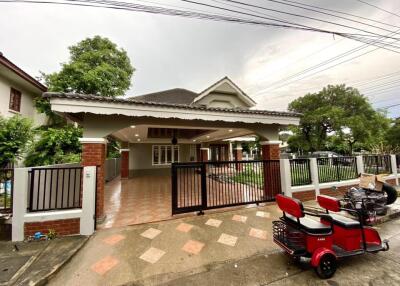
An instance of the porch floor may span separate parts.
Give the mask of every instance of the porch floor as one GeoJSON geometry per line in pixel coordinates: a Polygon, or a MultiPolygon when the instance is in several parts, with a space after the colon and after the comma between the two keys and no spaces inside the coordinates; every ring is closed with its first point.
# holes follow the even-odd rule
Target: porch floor
{"type": "Polygon", "coordinates": [[[171,180],[170,176],[142,176],[124,180],[117,178],[105,185],[105,199],[104,206],[106,217],[105,222],[97,227],[104,228],[117,227],[163,220],[171,218],[171,180]]]}

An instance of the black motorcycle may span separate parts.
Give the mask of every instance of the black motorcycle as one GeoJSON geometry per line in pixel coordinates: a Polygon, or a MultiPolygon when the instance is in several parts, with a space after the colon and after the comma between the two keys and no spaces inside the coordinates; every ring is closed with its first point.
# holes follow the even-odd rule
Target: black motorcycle
{"type": "Polygon", "coordinates": [[[393,204],[396,200],[398,195],[395,188],[388,184],[384,183],[381,191],[371,190],[358,187],[359,188],[354,187],[350,188],[344,196],[342,203],[344,208],[352,209],[357,211],[363,218],[365,224],[369,225],[373,225],[376,221],[376,215],[385,215],[387,212],[387,205],[393,204]]]}

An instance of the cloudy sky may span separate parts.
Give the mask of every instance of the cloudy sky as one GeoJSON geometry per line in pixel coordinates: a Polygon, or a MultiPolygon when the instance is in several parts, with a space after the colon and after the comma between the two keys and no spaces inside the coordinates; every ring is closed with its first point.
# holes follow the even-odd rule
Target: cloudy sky
{"type": "MultiPolygon", "coordinates": [[[[369,46],[341,58],[315,68],[316,65],[363,45],[356,41],[319,33],[182,18],[118,10],[43,4],[4,3],[0,2],[0,51],[12,61],[34,76],[38,76],[40,71],[47,73],[59,70],[61,62],[69,61],[67,47],[87,37],[99,35],[109,38],[127,51],[136,70],[132,80],[132,85],[127,95],[132,96],[177,87],[200,91],[224,76],[228,76],[258,102],[258,108],[285,110],[289,102],[305,93],[318,91],[327,84],[345,83],[358,88],[367,96],[376,108],[389,106],[400,102],[400,53],[369,46]],[[296,74],[308,69],[309,73],[296,74]],[[354,57],[358,57],[344,63],[340,63],[354,57]]],[[[278,10],[317,18],[349,26],[350,28],[254,8],[247,6],[243,12],[266,16],[265,14],[309,26],[342,32],[365,33],[359,29],[385,35],[400,29],[400,17],[367,5],[356,0],[293,0],[300,2],[354,14],[392,25],[382,25],[358,18],[353,19],[381,27],[381,29],[296,8],[265,0],[254,0],[245,2],[278,10]]],[[[235,15],[231,12],[214,10],[177,0],[158,0],[140,1],[126,0],[133,3],[148,5],[173,5],[184,8],[204,10],[210,12],[235,15]]],[[[400,16],[400,0],[364,0],[400,16]]],[[[197,0],[201,2],[237,10],[224,0],[197,0]]],[[[388,109],[390,117],[399,116],[400,106],[388,109]]]]}

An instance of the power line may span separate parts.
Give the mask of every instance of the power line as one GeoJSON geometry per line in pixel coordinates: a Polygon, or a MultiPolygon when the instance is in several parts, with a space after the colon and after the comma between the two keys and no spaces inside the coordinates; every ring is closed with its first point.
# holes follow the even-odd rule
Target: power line
{"type": "MultiPolygon", "coordinates": [[[[256,5],[242,2],[233,0],[224,0],[224,1],[238,4],[268,11],[271,11],[292,16],[299,17],[330,24],[348,28],[375,35],[382,36],[382,34],[380,34],[352,26],[347,25],[329,21],[317,18],[299,14],[287,12],[275,9],[268,8],[263,6],[256,5]]],[[[277,3],[284,5],[292,6],[297,7],[303,9],[310,10],[310,9],[299,6],[278,1],[274,0],[265,0],[267,1],[277,3]]],[[[182,0],[180,1],[201,5],[207,5],[209,4],[200,3],[190,0],[182,0]]],[[[387,32],[394,32],[390,30],[372,25],[373,27],[384,30],[387,32]]],[[[312,10],[317,12],[332,16],[339,17],[335,15],[315,10],[312,10]]],[[[371,26],[370,24],[363,23],[363,22],[349,19],[352,21],[366,25],[371,26]]],[[[344,16],[340,18],[345,18],[344,16]]]]}
{"type": "Polygon", "coordinates": [[[378,6],[374,5],[362,0],[354,0],[357,1],[366,5],[373,7],[377,9],[385,12],[395,16],[398,17],[400,17],[400,15],[396,13],[394,13],[378,6]]]}
{"type": "Polygon", "coordinates": [[[283,1],[297,4],[308,7],[310,7],[326,11],[334,12],[335,13],[342,14],[357,18],[369,21],[374,22],[378,24],[389,26],[396,28],[400,28],[400,26],[398,26],[380,21],[368,18],[358,15],[353,14],[346,12],[330,9],[313,5],[307,4],[300,2],[288,0],[283,0],[283,1]]]}

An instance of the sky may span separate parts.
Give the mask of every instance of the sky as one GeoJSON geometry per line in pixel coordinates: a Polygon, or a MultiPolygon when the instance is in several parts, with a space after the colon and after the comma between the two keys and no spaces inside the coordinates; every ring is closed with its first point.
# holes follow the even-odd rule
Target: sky
{"type": "MultiPolygon", "coordinates": [[[[228,76],[258,103],[255,108],[273,110],[286,110],[291,101],[310,92],[317,92],[327,85],[344,83],[357,88],[368,98],[376,109],[400,103],[399,87],[400,73],[383,79],[378,78],[400,71],[400,53],[369,46],[357,52],[296,77],[294,75],[352,49],[362,46],[360,42],[326,34],[259,26],[217,22],[118,10],[43,4],[0,3],[0,51],[8,58],[33,76],[39,76],[40,72],[49,73],[60,70],[60,64],[69,60],[68,47],[87,37],[98,35],[108,38],[127,51],[135,70],[131,87],[125,96],[133,96],[178,87],[200,92],[224,76],[228,76]],[[363,53],[368,53],[332,68],[328,67],[363,53]]],[[[380,25],[380,29],[284,5],[267,0],[254,0],[245,2],[269,8],[317,18],[348,26],[383,34],[400,29],[400,17],[389,13],[400,13],[400,0],[366,1],[389,11],[385,12],[355,0],[294,0],[300,2],[354,14],[393,25],[389,26],[380,25]]],[[[318,21],[248,7],[246,12],[263,16],[267,14],[304,25],[343,32],[363,33],[362,31],[318,21]]],[[[235,15],[230,12],[203,7],[177,0],[157,0],[141,1],[125,0],[129,2],[150,5],[170,5],[216,13],[235,15]]],[[[222,0],[197,0],[201,2],[238,10],[222,0]]],[[[390,117],[400,117],[400,106],[387,109],[390,117]]],[[[368,24],[377,25],[373,21],[368,24]]]]}

